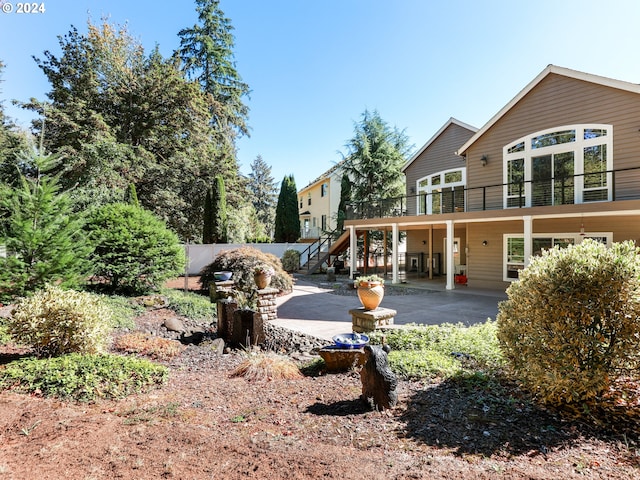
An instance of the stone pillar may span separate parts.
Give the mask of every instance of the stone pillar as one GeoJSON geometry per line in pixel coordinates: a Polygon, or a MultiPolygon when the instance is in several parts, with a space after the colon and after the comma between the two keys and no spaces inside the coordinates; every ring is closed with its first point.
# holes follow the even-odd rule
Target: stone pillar
{"type": "Polygon", "coordinates": [[[261,316],[261,320],[264,322],[277,319],[277,308],[276,299],[279,290],[274,288],[268,288],[257,290],[258,297],[257,302],[257,311],[261,316]]]}
{"type": "Polygon", "coordinates": [[[237,309],[238,304],[234,298],[228,297],[217,301],[217,325],[218,337],[228,342],[231,340],[233,333],[234,313],[237,309]]]}
{"type": "Polygon", "coordinates": [[[209,290],[209,294],[211,302],[215,302],[221,299],[226,298],[231,295],[231,291],[234,289],[235,283],[231,280],[226,281],[221,281],[215,282],[210,284],[209,290]]]}
{"type": "Polygon", "coordinates": [[[233,312],[233,328],[231,340],[233,344],[248,347],[264,343],[265,339],[262,316],[260,313],[250,309],[240,309],[233,312]]]}

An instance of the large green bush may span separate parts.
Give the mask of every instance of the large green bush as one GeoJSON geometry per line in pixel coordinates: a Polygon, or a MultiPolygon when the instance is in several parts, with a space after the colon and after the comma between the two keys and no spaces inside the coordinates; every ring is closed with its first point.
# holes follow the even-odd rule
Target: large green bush
{"type": "Polygon", "coordinates": [[[275,255],[263,252],[252,247],[241,247],[241,248],[225,251],[219,254],[214,261],[203,269],[200,273],[200,283],[203,289],[207,290],[210,284],[215,281],[214,272],[221,271],[232,271],[233,275],[232,279],[235,283],[235,288],[243,292],[250,294],[257,288],[253,276],[254,268],[259,265],[264,264],[272,266],[275,272],[271,281],[270,287],[278,289],[282,292],[288,292],[292,290],[293,283],[291,276],[283,270],[281,262],[275,255]]]}
{"type": "Polygon", "coordinates": [[[8,331],[18,344],[32,347],[36,356],[57,356],[70,353],[95,354],[105,350],[111,329],[111,309],[96,296],[88,293],[62,289],[48,284],[45,289],[37,292],[33,296],[23,299],[17,303],[8,322],[8,331]]]}
{"type": "Polygon", "coordinates": [[[531,260],[530,265],[520,272],[520,279],[507,288],[508,300],[500,303],[498,317],[498,337],[505,356],[524,385],[537,395],[542,402],[553,405],[564,405],[596,400],[607,389],[615,378],[638,368],[640,341],[640,253],[633,242],[617,243],[610,248],[591,240],[585,240],[580,245],[563,248],[556,247],[531,260]]]}
{"type": "Polygon", "coordinates": [[[164,223],[152,213],[134,205],[117,203],[102,206],[91,214],[87,226],[90,238],[95,247],[92,257],[95,271],[95,279],[110,292],[141,293],[159,289],[166,280],[180,275],[184,271],[185,261],[185,253],[175,233],[169,230],[164,223]]]}

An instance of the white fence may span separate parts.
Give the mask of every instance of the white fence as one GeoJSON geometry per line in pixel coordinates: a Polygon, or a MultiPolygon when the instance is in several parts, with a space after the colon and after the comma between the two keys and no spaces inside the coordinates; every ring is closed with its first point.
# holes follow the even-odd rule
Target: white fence
{"type": "Polygon", "coordinates": [[[290,249],[294,249],[302,252],[309,247],[309,244],[301,243],[290,244],[286,243],[262,243],[258,244],[185,244],[184,247],[188,258],[187,275],[198,275],[203,268],[213,262],[216,257],[222,252],[248,246],[252,247],[265,253],[270,253],[281,259],[286,250],[290,249]]]}

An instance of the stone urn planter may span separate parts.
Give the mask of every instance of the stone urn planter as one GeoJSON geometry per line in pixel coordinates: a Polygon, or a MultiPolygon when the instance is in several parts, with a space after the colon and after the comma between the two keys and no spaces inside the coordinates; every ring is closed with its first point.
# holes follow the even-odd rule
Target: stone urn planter
{"type": "Polygon", "coordinates": [[[357,290],[357,294],[360,301],[365,310],[374,310],[378,308],[384,296],[384,279],[376,275],[370,275],[372,276],[359,277],[354,282],[354,286],[357,290]]]}
{"type": "Polygon", "coordinates": [[[275,273],[273,268],[268,265],[260,265],[254,268],[254,281],[258,289],[265,289],[270,285],[272,277],[275,273]]]}

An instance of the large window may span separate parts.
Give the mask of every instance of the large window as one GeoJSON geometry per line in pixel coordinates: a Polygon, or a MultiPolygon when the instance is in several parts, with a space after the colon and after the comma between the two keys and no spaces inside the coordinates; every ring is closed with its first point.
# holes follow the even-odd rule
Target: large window
{"type": "Polygon", "coordinates": [[[612,181],[611,177],[612,161],[611,155],[613,134],[611,125],[575,125],[559,127],[534,133],[511,143],[503,148],[504,166],[504,208],[558,205],[612,200],[612,181]]]}
{"type": "MultiPolygon", "coordinates": [[[[565,247],[569,245],[581,243],[585,238],[590,238],[610,246],[612,239],[612,232],[582,233],[575,233],[539,234],[534,234],[532,240],[532,256],[541,255],[543,250],[547,250],[557,245],[561,247],[565,247]]],[[[510,281],[517,280],[519,276],[519,271],[524,268],[525,264],[524,245],[524,236],[521,234],[506,234],[504,237],[504,270],[503,275],[505,281],[510,281]]]]}
{"type": "Polygon", "coordinates": [[[449,213],[459,211],[464,211],[464,190],[466,182],[466,168],[462,168],[439,172],[421,179],[417,183],[417,210],[418,214],[432,214],[449,213]]]}

